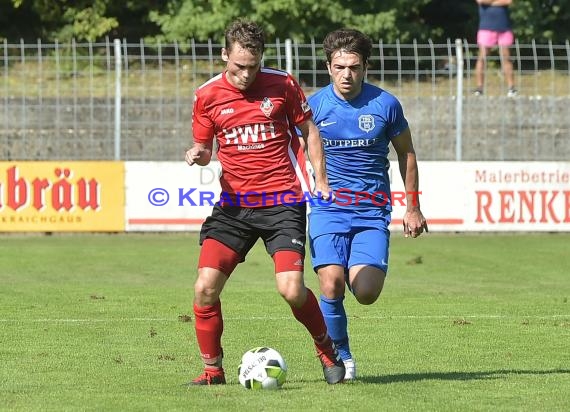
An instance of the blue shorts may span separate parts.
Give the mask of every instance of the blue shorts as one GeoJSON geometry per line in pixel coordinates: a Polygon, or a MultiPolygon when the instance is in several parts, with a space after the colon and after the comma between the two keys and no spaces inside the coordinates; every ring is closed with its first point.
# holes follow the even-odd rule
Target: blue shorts
{"type": "Polygon", "coordinates": [[[347,270],[356,265],[367,265],[376,267],[387,273],[388,269],[389,247],[390,232],[385,221],[380,221],[376,227],[366,227],[354,228],[350,233],[328,233],[309,238],[312,262],[315,272],[320,266],[332,264],[343,266],[347,270]]]}

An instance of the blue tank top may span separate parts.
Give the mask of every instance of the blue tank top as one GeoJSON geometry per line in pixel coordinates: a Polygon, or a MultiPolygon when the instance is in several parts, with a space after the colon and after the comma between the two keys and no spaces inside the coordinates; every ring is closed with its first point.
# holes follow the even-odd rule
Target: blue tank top
{"type": "Polygon", "coordinates": [[[479,30],[489,30],[499,32],[504,32],[512,30],[512,24],[510,19],[509,8],[508,6],[495,6],[479,5],[479,30]]]}

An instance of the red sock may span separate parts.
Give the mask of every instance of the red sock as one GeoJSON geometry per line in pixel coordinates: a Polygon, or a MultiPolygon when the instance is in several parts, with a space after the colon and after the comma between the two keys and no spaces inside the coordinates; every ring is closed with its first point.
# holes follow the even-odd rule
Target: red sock
{"type": "Polygon", "coordinates": [[[307,288],[307,297],[305,303],[299,308],[291,307],[293,313],[296,319],[305,326],[315,341],[321,341],[326,336],[327,330],[322,314],[315,296],[311,290],[307,288]]]}
{"type": "Polygon", "coordinates": [[[194,304],[195,324],[196,335],[201,355],[205,362],[209,364],[208,360],[217,361],[222,352],[221,345],[221,338],[223,330],[223,321],[221,309],[221,302],[219,301],[213,305],[200,307],[194,304]]]}

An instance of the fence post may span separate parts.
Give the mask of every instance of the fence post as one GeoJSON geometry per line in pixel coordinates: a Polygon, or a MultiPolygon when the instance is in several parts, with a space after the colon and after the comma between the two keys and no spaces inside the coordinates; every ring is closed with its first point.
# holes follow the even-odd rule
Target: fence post
{"type": "Polygon", "coordinates": [[[288,38],[285,41],[285,49],[286,67],[286,71],[290,74],[294,73],[293,72],[293,65],[292,54],[293,56],[292,49],[292,40],[288,38]]]}
{"type": "Polygon", "coordinates": [[[456,104],[456,161],[462,161],[462,117],[463,95],[463,67],[464,63],[463,56],[462,39],[455,39],[456,51],[457,81],[456,104]]]}
{"type": "Polygon", "coordinates": [[[115,112],[114,145],[114,160],[121,160],[121,154],[120,150],[121,146],[121,68],[122,64],[121,47],[121,43],[120,39],[115,39],[114,42],[115,66],[115,112]]]}

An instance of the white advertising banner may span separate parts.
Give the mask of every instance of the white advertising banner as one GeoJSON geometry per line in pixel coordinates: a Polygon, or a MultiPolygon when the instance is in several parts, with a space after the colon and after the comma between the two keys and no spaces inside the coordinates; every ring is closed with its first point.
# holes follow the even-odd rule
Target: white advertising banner
{"type": "Polygon", "coordinates": [[[125,173],[126,199],[126,231],[198,231],[206,217],[210,215],[213,205],[218,198],[221,190],[219,182],[220,167],[218,162],[213,162],[205,167],[194,166],[190,167],[184,162],[126,162],[125,173]]]}
{"type": "MultiPolygon", "coordinates": [[[[424,214],[432,231],[570,231],[570,163],[566,162],[420,162],[420,192],[418,196],[424,214]]],[[[220,191],[219,178],[220,166],[216,161],[205,167],[188,166],[183,162],[126,162],[125,172],[126,200],[126,231],[199,231],[202,222],[210,214],[213,204],[219,199],[220,191]]],[[[391,230],[399,231],[406,208],[403,200],[405,193],[397,162],[392,161],[390,170],[393,208],[391,230]]]]}
{"type": "MultiPolygon", "coordinates": [[[[464,163],[452,162],[420,162],[418,166],[420,184],[418,197],[422,212],[428,221],[428,226],[431,231],[466,231],[466,212],[469,207],[469,200],[466,195],[466,186],[465,181],[467,173],[465,169],[464,163]]],[[[405,193],[404,185],[399,170],[398,162],[391,161],[390,174],[393,209],[391,231],[403,230],[402,222],[406,209],[406,204],[400,200],[405,193]]]]}
{"type": "Polygon", "coordinates": [[[464,164],[467,171],[465,183],[469,190],[466,194],[469,198],[469,207],[465,216],[465,230],[486,231],[570,231],[570,162],[474,162],[464,164]]]}

